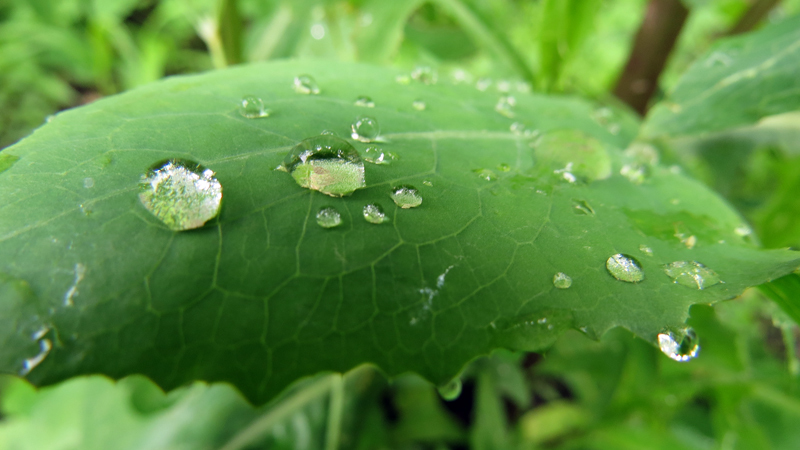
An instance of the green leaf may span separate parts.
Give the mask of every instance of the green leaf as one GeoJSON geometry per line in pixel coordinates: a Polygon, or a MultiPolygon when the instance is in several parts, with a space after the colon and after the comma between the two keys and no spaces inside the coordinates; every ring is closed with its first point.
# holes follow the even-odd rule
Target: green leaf
{"type": "Polygon", "coordinates": [[[718,131],[754,123],[763,117],[800,109],[800,79],[796,76],[800,68],[800,16],[795,16],[756,32],[738,37],[721,40],[688,70],[665,100],[656,105],[648,116],[643,132],[650,137],[686,135],[718,131]]]}
{"type": "Polygon", "coordinates": [[[283,61],[169,79],[63,113],[8,151],[20,159],[0,175],[0,272],[31,287],[24,303],[3,301],[0,329],[9,330],[35,316],[33,326],[13,332],[13,344],[0,347],[0,370],[19,374],[24,360],[38,355],[44,338],[53,345],[27,376],[36,385],[50,384],[78,374],[101,373],[114,377],[140,372],[168,389],[195,379],[232,382],[253,402],[265,402],[300,377],[372,363],[391,376],[413,370],[439,385],[453,378],[466,362],[499,346],[539,351],[572,326],[596,337],[619,325],[653,343],[662,328],[683,323],[690,305],[731,298],[746,288],[791,272],[800,264],[798,253],[785,250],[761,251],[734,232],[742,220],[725,202],[694,180],[657,165],[644,168],[649,175],[638,185],[620,175],[627,141],[593,120],[591,104],[566,97],[517,95],[512,119],[495,111],[497,96],[464,85],[395,83],[396,71],[346,63],[283,61]],[[351,142],[363,157],[367,146],[377,146],[399,156],[391,165],[365,165],[366,187],[339,199],[299,187],[290,174],[274,170],[296,144],[327,129],[348,137],[352,121],[367,113],[380,123],[383,143],[351,142]],[[193,160],[214,171],[223,188],[223,211],[199,230],[173,232],[141,206],[137,193],[141,175],[155,163],[169,158],[193,160]],[[703,262],[725,281],[701,291],[673,283],[661,266],[680,260],[703,262]],[[646,275],[640,283],[619,282],[606,271],[606,260],[617,252],[634,256],[646,275]],[[416,187],[424,201],[410,210],[395,207],[389,195],[399,184],[416,187]],[[271,115],[249,120],[237,111],[243,95],[261,96],[271,115]],[[292,80],[299,74],[312,74],[322,91],[318,96],[295,93],[292,80]],[[339,210],[343,224],[328,230],[317,225],[315,215],[324,206],[339,210]],[[566,144],[574,156],[574,184],[551,145],[566,144]],[[381,224],[368,223],[362,216],[365,204],[381,204],[389,220],[381,224]],[[555,289],[552,278],[560,271],[572,278],[569,289],[555,289]],[[355,106],[355,98],[366,95],[374,100],[375,108],[355,106]],[[511,133],[514,120],[536,133],[511,133]],[[604,168],[586,166],[581,151],[604,168]],[[421,98],[428,107],[420,112],[411,105],[421,98]],[[536,148],[535,134],[544,135],[536,148]]]}
{"type": "Polygon", "coordinates": [[[772,300],[790,317],[797,323],[800,324],[800,274],[794,273],[782,277],[776,280],[763,284],[759,287],[762,293],[763,293],[772,300]]]}

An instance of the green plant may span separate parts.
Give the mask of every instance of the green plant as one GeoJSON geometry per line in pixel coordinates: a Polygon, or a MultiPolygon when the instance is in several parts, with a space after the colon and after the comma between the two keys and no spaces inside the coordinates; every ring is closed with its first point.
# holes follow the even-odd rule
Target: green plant
{"type": "MultiPolygon", "coordinates": [[[[373,64],[304,59],[256,64],[163,80],[56,115],[26,139],[0,152],[0,322],[0,371],[21,374],[36,385],[63,384],[35,394],[25,382],[9,379],[3,396],[4,410],[13,419],[0,429],[0,442],[26,447],[106,447],[118,439],[121,448],[196,447],[362,448],[469,445],[473,448],[708,448],[716,441],[747,448],[793,448],[797,443],[790,424],[800,412],[795,348],[800,255],[789,249],[762,249],[759,237],[775,246],[797,245],[800,234],[792,215],[776,224],[777,212],[797,211],[795,142],[800,16],[789,17],[752,34],[725,40],[705,52],[642,121],[621,104],[537,91],[583,91],[603,98],[609,83],[579,77],[592,23],[614,8],[582,8],[578,2],[438,2],[306,2],[271,5],[265,13],[255,1],[194,5],[196,25],[216,67],[276,55],[356,57],[373,64]],[[168,159],[196,162],[216,173],[203,175],[203,194],[187,207],[160,196],[142,176],[168,159]],[[564,25],[538,32],[533,56],[518,44],[531,34],[519,21],[505,31],[499,25],[515,15],[564,25]],[[346,152],[314,163],[290,156],[299,142],[308,139],[346,152]],[[670,360],[658,351],[658,340],[687,338],[677,350],[661,347],[672,359],[693,359],[696,343],[690,330],[700,336],[703,356],[685,365],[670,360]],[[125,433],[70,435],[80,420],[103,421],[125,433]],[[84,401],[90,391],[99,408],[72,416],[56,406],[84,401]],[[452,61],[511,80],[471,81],[452,61]],[[400,67],[416,60],[440,66],[406,70],[375,65],[391,60],[400,67]],[[364,221],[364,207],[378,203],[387,217],[364,221]],[[340,220],[328,219],[318,226],[317,213],[334,207],[340,220]],[[692,177],[706,181],[745,213],[755,229],[725,199],[692,177]],[[372,129],[358,128],[358,117],[375,118],[381,130],[372,129]],[[60,424],[50,433],[36,434],[38,421],[60,424]],[[267,28],[244,24],[247,17],[266,17],[267,28]],[[87,373],[124,379],[117,384],[98,377],[69,379],[87,373]],[[731,184],[731,173],[741,174],[749,188],[731,184]],[[222,188],[222,210],[216,215],[217,182],[222,188]],[[775,304],[746,288],[757,285],[775,304]],[[212,211],[199,218],[197,201],[212,211]],[[741,300],[708,306],[746,293],[741,300]],[[527,353],[547,351],[545,361],[527,353]]],[[[189,3],[165,2],[150,6],[159,12],[189,3]]],[[[598,69],[612,74],[619,62],[598,69]]]]}

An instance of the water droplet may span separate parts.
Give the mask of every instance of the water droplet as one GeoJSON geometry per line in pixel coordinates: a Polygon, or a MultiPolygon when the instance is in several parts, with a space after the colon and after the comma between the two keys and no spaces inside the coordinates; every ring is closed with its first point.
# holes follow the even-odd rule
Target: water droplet
{"type": "Polygon", "coordinates": [[[699,340],[694,330],[690,327],[685,327],[674,330],[668,330],[658,334],[658,343],[661,351],[670,358],[676,361],[685,362],[690,360],[696,357],[700,349],[699,340]]]}
{"type": "Polygon", "coordinates": [[[438,75],[435,70],[428,66],[418,66],[411,72],[411,76],[415,81],[420,82],[424,84],[435,84],[438,79],[438,75]]]}
{"type": "Polygon", "coordinates": [[[431,187],[433,186],[433,183],[431,181],[425,180],[421,183],[426,186],[431,187]]]}
{"type": "Polygon", "coordinates": [[[582,132],[575,130],[553,130],[539,137],[535,143],[535,153],[536,163],[544,169],[550,168],[556,174],[560,175],[569,182],[571,178],[591,181],[605,179],[611,176],[612,170],[611,158],[604,144],[592,137],[582,132]]]}
{"type": "Polygon", "coordinates": [[[653,256],[654,253],[652,249],[646,245],[644,244],[643,244],[639,246],[639,250],[643,253],[648,256],[653,256]]]}
{"type": "Polygon", "coordinates": [[[509,172],[511,169],[509,165],[505,163],[502,163],[497,166],[497,169],[502,172],[509,172]]]}
{"type": "Polygon", "coordinates": [[[365,151],[365,155],[364,160],[370,163],[381,165],[386,165],[391,164],[391,162],[398,159],[398,157],[395,153],[391,152],[385,151],[377,147],[368,147],[365,151]]]}
{"type": "Polygon", "coordinates": [[[76,263],[74,267],[74,279],[73,284],[69,287],[64,296],[63,304],[68,307],[74,305],[74,298],[78,293],[78,289],[79,285],[85,276],[86,270],[86,266],[80,263],[76,263]]]}
{"type": "Polygon", "coordinates": [[[376,119],[368,116],[360,116],[351,126],[352,131],[351,136],[352,138],[362,142],[372,142],[376,140],[380,132],[380,128],[376,119]]]}
{"type": "Polygon", "coordinates": [[[222,187],[214,172],[192,161],[179,159],[169,159],[155,164],[142,176],[139,185],[139,199],[146,209],[172,230],[187,230],[200,227],[219,213],[222,199],[222,187]]]}
{"type": "Polygon", "coordinates": [[[409,85],[411,81],[411,77],[405,74],[401,74],[396,76],[395,80],[398,84],[405,85],[409,85]]]}
{"type": "Polygon", "coordinates": [[[745,225],[742,225],[735,228],[734,231],[735,234],[741,237],[745,237],[750,235],[752,234],[752,230],[749,226],[745,225]]]}
{"type": "Polygon", "coordinates": [[[643,183],[646,177],[646,172],[644,167],[642,166],[631,164],[624,164],[620,170],[620,174],[626,178],[631,182],[638,185],[643,183]]]}
{"type": "Polygon", "coordinates": [[[364,164],[355,148],[343,139],[328,135],[321,135],[306,139],[298,144],[285,158],[279,169],[290,173],[297,183],[302,187],[312,189],[331,196],[338,197],[352,194],[355,190],[366,186],[364,164]]]}
{"type": "Polygon", "coordinates": [[[341,214],[333,207],[322,207],[318,212],[316,216],[316,220],[318,225],[324,228],[331,228],[339,226],[342,222],[341,214]]]}
{"type": "Polygon", "coordinates": [[[83,183],[84,187],[88,189],[93,187],[95,183],[93,178],[89,177],[85,178],[84,177],[83,183]]]}
{"type": "Polygon", "coordinates": [[[300,75],[296,77],[295,76],[293,84],[294,89],[297,93],[311,95],[316,95],[320,93],[320,90],[314,78],[309,75],[300,75]]]}
{"type": "Polygon", "coordinates": [[[524,124],[520,122],[515,122],[510,125],[510,130],[514,135],[521,136],[523,135],[526,128],[524,124]]]}
{"type": "Polygon", "coordinates": [[[422,111],[426,109],[426,103],[422,100],[415,100],[412,104],[413,108],[419,111],[422,111]]]}
{"type": "Polygon", "coordinates": [[[675,232],[674,231],[674,236],[679,239],[681,243],[685,245],[688,249],[692,249],[697,244],[697,240],[696,236],[690,234],[689,229],[682,223],[681,222],[673,224],[675,232]]]}
{"type": "Polygon", "coordinates": [[[357,106],[364,107],[373,108],[375,107],[375,103],[374,102],[370,97],[366,96],[360,96],[355,100],[354,104],[357,106]]]}
{"type": "Polygon", "coordinates": [[[409,186],[401,186],[393,189],[392,193],[390,195],[395,204],[403,209],[413,208],[421,205],[423,200],[416,188],[409,186]]]}
{"type": "Polygon", "coordinates": [[[721,281],[717,273],[711,269],[696,261],[686,262],[688,261],[676,261],[664,266],[664,271],[675,283],[701,290],[705,288],[716,284],[721,281]]]}
{"type": "Polygon", "coordinates": [[[611,275],[618,280],[633,283],[641,282],[644,278],[644,273],[640,265],[636,259],[630,256],[622,254],[613,254],[606,262],[606,268],[611,275]]]}
{"type": "Polygon", "coordinates": [[[310,33],[313,39],[318,40],[320,40],[324,38],[325,34],[325,26],[319,23],[316,23],[311,26],[310,33]]]}
{"type": "Polygon", "coordinates": [[[437,387],[437,391],[442,398],[447,401],[452,401],[456,399],[460,396],[462,389],[462,384],[461,379],[457,377],[446,383],[437,387]]]}
{"type": "MultiPolygon", "coordinates": [[[[20,371],[20,376],[25,376],[28,374],[40,364],[41,364],[48,355],[52,348],[52,342],[48,339],[39,338],[38,340],[40,349],[38,354],[30,358],[24,359],[22,368],[20,371]]],[[[42,336],[47,333],[47,329],[42,336]]]]}
{"type": "Polygon", "coordinates": [[[8,169],[21,158],[17,156],[6,153],[0,153],[0,173],[1,173],[8,169]]]}
{"type": "Polygon", "coordinates": [[[501,96],[496,105],[495,106],[495,110],[502,115],[509,118],[513,118],[515,114],[514,112],[514,108],[516,104],[516,99],[512,96],[501,96]]]}
{"type": "Polygon", "coordinates": [[[270,112],[269,110],[265,109],[262,99],[254,96],[246,96],[241,100],[240,109],[240,114],[245,117],[251,119],[264,117],[268,117],[270,112]]]}
{"type": "Polygon", "coordinates": [[[485,91],[491,86],[492,82],[492,80],[488,78],[480,78],[476,83],[476,88],[480,91],[485,91]]]}
{"type": "Polygon", "coordinates": [[[326,129],[320,133],[320,135],[337,136],[337,135],[334,131],[326,129]]]}
{"type": "Polygon", "coordinates": [[[477,174],[479,178],[483,179],[487,181],[495,181],[497,178],[496,174],[492,171],[488,169],[476,169],[472,171],[477,174]]]}
{"type": "Polygon", "coordinates": [[[591,206],[584,200],[576,199],[572,199],[573,203],[573,210],[576,214],[594,216],[595,212],[591,206]]]}
{"type": "Polygon", "coordinates": [[[366,221],[375,224],[380,224],[386,221],[386,217],[382,207],[374,202],[363,207],[363,215],[366,221]]]}
{"type": "Polygon", "coordinates": [[[572,280],[569,276],[562,272],[559,272],[553,276],[553,284],[556,288],[561,289],[565,289],[569,288],[572,284],[572,280]]]}
{"type": "Polygon", "coordinates": [[[467,83],[471,82],[473,76],[462,68],[455,68],[451,73],[451,77],[454,84],[458,84],[467,83]]]}
{"type": "Polygon", "coordinates": [[[552,172],[555,174],[560,174],[564,180],[570,183],[574,183],[577,181],[577,177],[572,173],[573,169],[573,163],[569,162],[564,168],[555,170],[552,172]]]}

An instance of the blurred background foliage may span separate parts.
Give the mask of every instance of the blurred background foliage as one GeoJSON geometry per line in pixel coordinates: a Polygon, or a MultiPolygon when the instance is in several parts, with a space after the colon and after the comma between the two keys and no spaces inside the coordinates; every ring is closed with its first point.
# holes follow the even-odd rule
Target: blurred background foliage
{"type": "MultiPolygon", "coordinates": [[[[344,375],[324,375],[302,381],[268,406],[252,407],[229,385],[194,384],[165,394],[143,377],[129,377],[116,383],[102,377],[81,377],[38,391],[16,377],[0,377],[0,449],[308,449],[331,448],[374,449],[800,449],[800,390],[797,352],[800,347],[800,276],[794,275],[714,307],[693,306],[690,323],[702,338],[702,357],[684,365],[670,360],[649,344],[618,328],[595,343],[576,331],[563,336],[546,355],[499,352],[471,363],[461,378],[461,394],[443,393],[413,374],[389,381],[370,366],[344,375]]],[[[212,70],[234,64],[282,58],[326,58],[411,68],[422,64],[436,68],[440,78],[500,91],[520,83],[538,92],[580,95],[633,117],[612,94],[648,7],[644,0],[0,0],[0,148],[13,144],[56,112],[172,75],[212,70]]],[[[679,165],[717,190],[744,214],[765,247],[800,247],[800,111],[767,118],[745,127],[658,143],[664,162],[679,165]]],[[[732,31],[755,3],[769,3],[771,10],[755,27],[764,26],[800,12],[800,1],[684,0],[689,13],[652,98],[656,102],[715,41],[732,31]]]]}

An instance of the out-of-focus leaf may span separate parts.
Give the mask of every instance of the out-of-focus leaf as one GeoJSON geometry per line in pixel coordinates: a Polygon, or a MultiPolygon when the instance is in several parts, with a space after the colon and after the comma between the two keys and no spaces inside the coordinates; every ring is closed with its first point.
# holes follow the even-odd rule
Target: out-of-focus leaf
{"type": "Polygon", "coordinates": [[[798,324],[800,324],[800,274],[794,273],[782,277],[759,286],[760,290],[771,299],[787,314],[798,324]]]}

